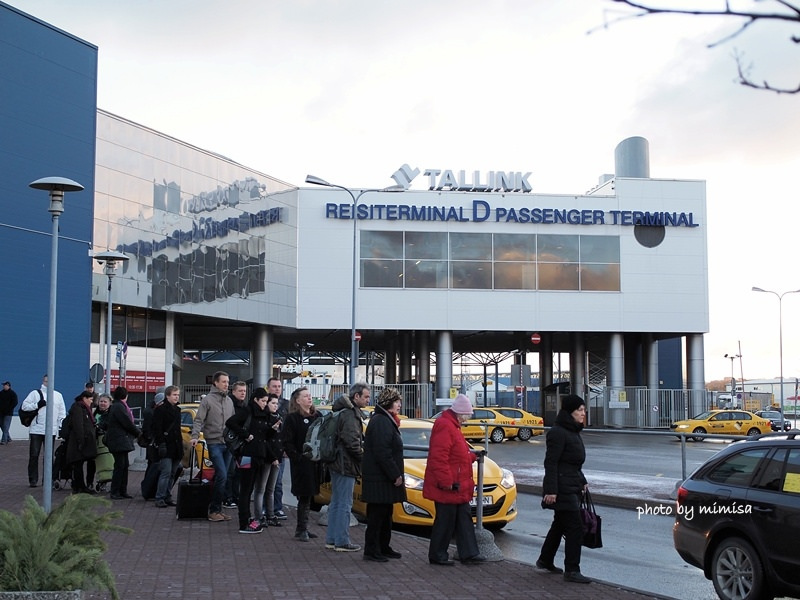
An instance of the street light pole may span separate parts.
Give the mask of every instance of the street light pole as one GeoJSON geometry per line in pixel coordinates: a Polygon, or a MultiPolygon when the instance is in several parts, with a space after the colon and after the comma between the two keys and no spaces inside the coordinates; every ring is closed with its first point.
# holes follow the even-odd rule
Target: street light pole
{"type": "Polygon", "coordinates": [[[384,188],[363,189],[357,195],[350,189],[344,186],[334,184],[313,175],[306,175],[306,183],[339,189],[348,193],[352,200],[352,210],[351,217],[353,221],[352,266],[351,331],[351,343],[349,373],[349,385],[354,385],[359,354],[359,341],[356,334],[356,297],[358,281],[357,220],[356,211],[359,199],[367,192],[401,192],[406,190],[402,185],[395,185],[384,188]]]}
{"type": "Polygon", "coordinates": [[[757,292],[769,293],[774,295],[778,298],[779,306],[779,349],[780,371],[780,405],[781,419],[783,419],[784,411],[784,387],[783,364],[783,353],[782,330],[782,299],[784,295],[795,293],[800,293],[800,289],[788,291],[779,294],[775,291],[767,290],[757,287],[752,287],[752,291],[757,292]]]}
{"type": "Polygon", "coordinates": [[[123,263],[129,259],[124,253],[112,251],[95,254],[94,259],[104,266],[104,273],[108,278],[107,301],[106,345],[106,350],[105,393],[111,394],[111,353],[112,331],[112,280],[115,274],[117,263],[123,263]]]}
{"type": "Polygon", "coordinates": [[[734,361],[736,358],[740,358],[740,354],[732,355],[726,353],[723,357],[731,359],[731,406],[733,407],[735,403],[734,402],[735,385],[734,366],[734,361]]]}
{"type": "Polygon", "coordinates": [[[54,394],[56,382],[55,372],[57,283],[59,219],[64,210],[64,192],[82,191],[84,186],[74,181],[60,177],[46,177],[30,183],[30,188],[49,191],[50,206],[48,210],[52,216],[51,261],[51,273],[49,307],[49,317],[47,363],[47,373],[48,377],[44,448],[43,492],[43,508],[46,513],[50,512],[52,503],[53,457],[54,394]]]}

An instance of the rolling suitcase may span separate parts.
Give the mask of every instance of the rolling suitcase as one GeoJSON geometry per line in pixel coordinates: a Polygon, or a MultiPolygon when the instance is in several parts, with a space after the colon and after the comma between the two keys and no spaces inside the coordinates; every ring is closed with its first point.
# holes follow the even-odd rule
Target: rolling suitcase
{"type": "MultiPolygon", "coordinates": [[[[190,460],[190,470],[189,479],[180,481],[178,487],[176,509],[176,518],[181,519],[188,519],[207,518],[208,512],[208,508],[211,498],[211,483],[194,477],[193,470],[197,462],[195,457],[196,447],[192,449],[190,460]]],[[[205,443],[199,440],[198,444],[202,444],[202,450],[201,461],[205,456],[205,443]]]]}

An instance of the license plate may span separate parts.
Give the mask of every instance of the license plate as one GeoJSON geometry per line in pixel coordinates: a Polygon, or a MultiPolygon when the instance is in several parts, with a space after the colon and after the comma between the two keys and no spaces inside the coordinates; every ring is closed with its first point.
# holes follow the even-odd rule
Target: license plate
{"type": "MultiPolygon", "coordinates": [[[[485,506],[489,506],[493,504],[493,498],[490,496],[483,496],[483,505],[485,506]]],[[[475,507],[477,504],[477,497],[473,497],[470,501],[470,506],[475,507]]]]}

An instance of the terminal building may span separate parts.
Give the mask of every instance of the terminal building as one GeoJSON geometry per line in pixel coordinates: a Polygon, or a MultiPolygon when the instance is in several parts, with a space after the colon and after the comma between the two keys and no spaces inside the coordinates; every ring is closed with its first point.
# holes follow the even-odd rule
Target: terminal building
{"type": "Polygon", "coordinates": [[[108,280],[94,254],[111,250],[126,255],[112,281],[112,338],[120,365],[112,364],[112,383],[121,382],[144,399],[162,385],[205,385],[213,370],[229,370],[233,378],[264,384],[277,366],[311,354],[341,368],[347,380],[354,324],[358,333],[358,378],[370,377],[370,368],[379,365],[385,383],[417,382],[438,399],[450,395],[455,357],[484,353],[516,353],[519,363],[530,361],[543,389],[554,382],[554,355],[569,354],[570,389],[585,394],[591,383],[603,386],[610,409],[625,407],[625,389],[704,391],[703,336],[709,328],[705,181],[650,178],[647,141],[630,137],[615,148],[615,171],[583,195],[534,193],[535,175],[522,171],[465,172],[455,165],[387,165],[386,190],[370,191],[290,183],[96,108],[97,47],[0,2],[0,50],[6,58],[0,78],[0,130],[3,134],[0,188],[0,279],[2,286],[0,377],[24,393],[38,385],[47,365],[52,253],[47,193],[27,186],[41,177],[60,176],[79,182],[86,190],[66,194],[59,238],[55,385],[69,400],[81,390],[93,363],[106,363],[108,280]]]}

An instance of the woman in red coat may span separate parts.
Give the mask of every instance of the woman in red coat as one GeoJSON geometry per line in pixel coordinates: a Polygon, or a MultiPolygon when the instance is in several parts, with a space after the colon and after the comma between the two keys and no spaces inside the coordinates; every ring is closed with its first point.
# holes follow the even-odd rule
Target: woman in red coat
{"type": "Polygon", "coordinates": [[[472,463],[478,458],[470,449],[460,430],[461,424],[471,416],[473,411],[470,401],[465,395],[458,395],[448,410],[444,411],[436,421],[432,429],[429,451],[424,480],[423,497],[435,501],[435,516],[430,538],[429,563],[436,565],[451,566],[455,563],[449,558],[448,547],[455,533],[458,555],[462,563],[469,564],[479,563],[485,560],[479,553],[469,502],[472,498],[475,484],[472,475],[472,463]]]}

